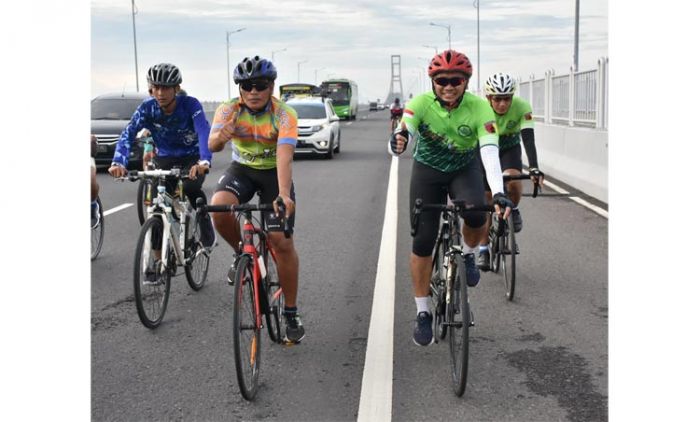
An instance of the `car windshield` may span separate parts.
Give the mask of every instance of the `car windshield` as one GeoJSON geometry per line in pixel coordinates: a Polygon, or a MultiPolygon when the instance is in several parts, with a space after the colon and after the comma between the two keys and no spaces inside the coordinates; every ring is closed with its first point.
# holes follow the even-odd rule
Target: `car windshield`
{"type": "Polygon", "coordinates": [[[298,119],[323,119],[327,118],[325,108],[322,104],[288,104],[295,109],[298,119]]]}
{"type": "Polygon", "coordinates": [[[91,120],[130,120],[134,112],[143,101],[143,99],[129,99],[118,98],[114,99],[96,99],[91,102],[91,120]]]}

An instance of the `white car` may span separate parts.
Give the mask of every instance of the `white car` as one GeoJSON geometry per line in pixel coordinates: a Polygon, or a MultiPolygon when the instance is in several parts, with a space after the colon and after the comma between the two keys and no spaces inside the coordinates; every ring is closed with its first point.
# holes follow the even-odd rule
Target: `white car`
{"type": "Polygon", "coordinates": [[[308,154],[316,154],[323,155],[329,159],[333,158],[334,153],[339,153],[341,137],[339,118],[335,113],[330,99],[321,97],[310,96],[306,97],[291,98],[285,103],[296,110],[298,121],[298,137],[295,155],[308,154]]]}

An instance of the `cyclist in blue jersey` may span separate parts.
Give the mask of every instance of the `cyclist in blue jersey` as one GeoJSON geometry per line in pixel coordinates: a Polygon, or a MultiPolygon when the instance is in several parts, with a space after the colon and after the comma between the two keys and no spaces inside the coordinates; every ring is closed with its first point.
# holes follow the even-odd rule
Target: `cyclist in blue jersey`
{"type": "MultiPolygon", "coordinates": [[[[147,76],[151,98],[146,99],[137,109],[120,136],[109,172],[114,177],[122,177],[126,176],[129,153],[139,131],[144,128],[149,131],[155,145],[156,154],[154,161],[157,168],[166,170],[176,167],[189,170],[189,180],[184,180],[183,189],[188,199],[194,208],[197,198],[207,199],[202,187],[206,173],[210,166],[212,155],[208,148],[209,125],[200,102],[195,97],[176,95],[181,91],[180,86],[182,79],[180,70],[174,65],[167,63],[153,65],[148,71],[147,76]]],[[[209,216],[205,214],[204,218],[200,220],[203,244],[208,247],[214,246],[215,240],[214,230],[209,216]]],[[[173,192],[178,182],[170,180],[167,187],[169,192],[173,192]]]]}

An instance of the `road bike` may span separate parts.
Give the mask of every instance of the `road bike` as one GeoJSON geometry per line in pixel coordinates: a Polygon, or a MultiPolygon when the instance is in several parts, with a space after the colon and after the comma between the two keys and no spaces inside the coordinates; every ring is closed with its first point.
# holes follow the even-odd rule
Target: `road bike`
{"type": "Polygon", "coordinates": [[[194,210],[185,196],[183,189],[183,179],[188,178],[188,172],[177,168],[167,170],[129,171],[127,178],[131,181],[135,181],[150,178],[157,187],[157,195],[147,209],[148,217],[141,228],[134,257],[133,280],[135,301],[139,318],[146,327],[153,329],[159,326],[167,308],[172,277],[176,275],[177,266],[183,267],[189,285],[195,292],[202,288],[206,280],[209,264],[210,249],[202,244],[199,220],[204,217],[202,213],[194,210]],[[167,192],[165,183],[167,178],[175,178],[179,181],[174,196],[167,192]]]}
{"type": "MultiPolygon", "coordinates": [[[[238,219],[243,221],[242,239],[240,248],[241,254],[235,257],[228,274],[228,283],[234,286],[233,319],[233,345],[238,385],[242,396],[249,401],[254,399],[258,389],[261,358],[261,333],[264,324],[272,342],[280,344],[284,343],[281,325],[284,307],[284,298],[277,272],[277,259],[275,251],[270,245],[268,230],[262,223],[264,212],[274,212],[273,204],[205,205],[198,200],[198,208],[205,212],[239,212],[238,219]],[[252,216],[254,211],[260,211],[261,215],[259,219],[252,216]]],[[[291,236],[286,219],[282,218],[283,230],[286,237],[291,236]]],[[[278,200],[279,214],[284,216],[284,203],[278,200]]]]}
{"type": "MultiPolygon", "coordinates": [[[[497,274],[502,270],[506,297],[511,302],[514,298],[515,287],[516,281],[516,258],[519,253],[519,249],[516,240],[512,213],[504,220],[501,215],[491,214],[491,224],[489,230],[489,236],[488,247],[490,258],[490,270],[497,274]]],[[[512,175],[503,175],[504,185],[504,193],[507,195],[506,185],[508,181],[531,179],[528,174],[512,175]]],[[[537,197],[539,190],[539,184],[535,183],[532,195],[533,198],[537,197]]]]}
{"type": "Polygon", "coordinates": [[[424,204],[421,199],[416,199],[411,224],[411,235],[414,236],[420,219],[421,213],[426,210],[436,210],[441,212],[441,221],[432,256],[432,269],[430,281],[430,294],[433,307],[434,324],[433,328],[435,343],[448,337],[453,392],[459,397],[463,395],[466,387],[469,359],[469,328],[474,326],[474,317],[470,307],[466,277],[466,257],[461,245],[460,215],[466,212],[478,212],[493,211],[493,206],[476,206],[467,204],[462,201],[455,201],[451,204],[424,204]]]}
{"type": "Polygon", "coordinates": [[[91,260],[94,260],[99,255],[103,243],[104,235],[104,216],[102,204],[98,195],[96,199],[98,210],[98,218],[95,224],[91,226],[91,260]]]}
{"type": "MultiPolygon", "coordinates": [[[[152,194],[153,178],[142,178],[139,182],[137,193],[137,212],[140,225],[143,225],[147,217],[146,215],[148,207],[151,205],[152,199],[152,194]]],[[[137,141],[141,144],[144,151],[144,157],[147,153],[145,152],[148,146],[150,146],[152,151],[154,142],[150,136],[145,138],[141,138],[137,141]]],[[[144,165],[144,170],[155,170],[156,168],[153,159],[151,159],[144,165]]]]}

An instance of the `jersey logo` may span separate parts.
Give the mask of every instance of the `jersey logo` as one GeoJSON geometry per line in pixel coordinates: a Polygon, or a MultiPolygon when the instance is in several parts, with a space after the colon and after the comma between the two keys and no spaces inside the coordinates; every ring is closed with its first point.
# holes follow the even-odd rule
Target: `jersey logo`
{"type": "Polygon", "coordinates": [[[472,130],[469,126],[465,125],[460,125],[457,130],[460,136],[465,137],[465,138],[470,137],[474,134],[472,130]]]}
{"type": "Polygon", "coordinates": [[[532,120],[532,114],[531,112],[527,112],[526,114],[525,112],[524,119],[527,120],[532,120]]]}
{"type": "Polygon", "coordinates": [[[509,120],[507,124],[506,123],[506,128],[510,130],[511,129],[515,128],[517,124],[518,123],[512,120],[509,120]]]}
{"type": "Polygon", "coordinates": [[[495,133],[496,131],[494,121],[490,121],[485,123],[484,122],[484,127],[488,133],[495,133]]]}

